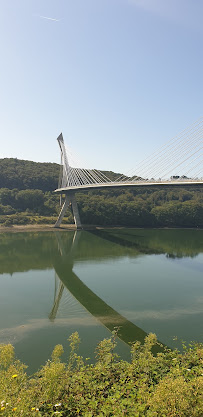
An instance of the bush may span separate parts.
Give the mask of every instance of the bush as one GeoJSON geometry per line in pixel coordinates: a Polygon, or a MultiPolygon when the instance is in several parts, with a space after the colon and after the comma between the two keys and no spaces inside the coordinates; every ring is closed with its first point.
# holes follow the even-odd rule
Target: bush
{"type": "Polygon", "coordinates": [[[12,218],[5,218],[7,219],[3,222],[3,226],[8,227],[12,226],[13,225],[13,221],[12,218]]]}
{"type": "Polygon", "coordinates": [[[0,215],[7,215],[15,213],[15,211],[11,206],[7,205],[6,206],[1,204],[0,205],[0,215]]]}
{"type": "Polygon", "coordinates": [[[0,415],[8,417],[15,412],[15,416],[53,416],[57,415],[63,417],[68,416],[72,417],[81,416],[97,416],[162,417],[203,417],[203,345],[194,344],[182,353],[167,349],[153,357],[151,350],[153,345],[157,344],[156,336],[151,334],[146,337],[144,345],[137,342],[132,345],[132,359],[130,363],[119,359],[113,351],[116,345],[115,334],[109,339],[104,340],[98,345],[95,365],[90,364],[76,353],[77,348],[80,341],[78,333],[74,333],[69,339],[71,349],[68,363],[62,363],[60,358],[63,352],[63,346],[57,345],[52,354],[52,358],[35,375],[28,377],[25,371],[25,366],[15,359],[12,345],[0,345],[0,415]]]}

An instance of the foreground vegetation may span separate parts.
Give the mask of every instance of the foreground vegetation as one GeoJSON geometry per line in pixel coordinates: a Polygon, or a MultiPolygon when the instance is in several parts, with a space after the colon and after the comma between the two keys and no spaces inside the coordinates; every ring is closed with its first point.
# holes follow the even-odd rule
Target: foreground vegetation
{"type": "MultiPolygon", "coordinates": [[[[85,193],[77,194],[77,198],[82,224],[106,225],[116,225],[136,227],[203,227],[203,190],[199,187],[189,188],[169,188],[161,190],[159,189],[133,187],[130,189],[119,189],[96,191],[85,193]]],[[[56,189],[59,173],[59,165],[46,163],[36,163],[28,161],[22,161],[15,159],[0,159],[0,224],[10,226],[13,224],[37,224],[44,223],[55,224],[60,209],[59,202],[59,196],[52,192],[56,189]]],[[[65,219],[65,223],[73,223],[73,217],[70,209],[65,219]]],[[[112,172],[106,172],[109,178],[115,180],[118,175],[112,172]]]]}
{"type": "Polygon", "coordinates": [[[186,349],[181,354],[178,350],[173,351],[166,349],[155,357],[151,352],[152,346],[157,343],[155,335],[151,334],[146,337],[144,346],[137,342],[132,345],[131,353],[132,357],[131,363],[120,360],[114,352],[115,346],[115,335],[110,339],[103,340],[97,348],[95,364],[90,364],[76,353],[79,342],[79,335],[75,333],[69,338],[71,350],[68,363],[63,363],[60,358],[63,353],[62,345],[57,345],[52,354],[52,359],[45,364],[35,375],[28,377],[25,371],[25,366],[14,358],[14,348],[10,345],[0,345],[0,416],[30,416],[34,415],[43,416],[90,416],[171,417],[202,417],[203,413],[203,346],[195,344],[186,349]]]}

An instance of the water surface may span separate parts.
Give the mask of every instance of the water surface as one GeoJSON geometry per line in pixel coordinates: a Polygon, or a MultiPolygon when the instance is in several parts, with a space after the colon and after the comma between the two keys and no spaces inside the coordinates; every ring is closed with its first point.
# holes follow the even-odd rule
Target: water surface
{"type": "Polygon", "coordinates": [[[115,326],[119,327],[118,353],[125,359],[130,359],[130,350],[128,343],[137,339],[143,341],[148,332],[155,332],[160,341],[170,347],[179,346],[180,342],[174,340],[175,336],[187,342],[192,340],[203,342],[203,230],[157,230],[135,229],[108,229],[92,231],[42,232],[7,234],[0,234],[0,343],[13,343],[18,357],[29,366],[29,372],[33,372],[49,358],[54,346],[61,342],[66,349],[65,357],[69,356],[67,340],[71,333],[77,330],[81,338],[80,354],[93,358],[97,343],[105,337],[109,337],[111,331],[115,326]]]}

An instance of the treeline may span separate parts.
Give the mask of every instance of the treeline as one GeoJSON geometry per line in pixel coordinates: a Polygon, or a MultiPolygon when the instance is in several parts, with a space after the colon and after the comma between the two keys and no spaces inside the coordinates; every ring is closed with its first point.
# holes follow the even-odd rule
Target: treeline
{"type": "MultiPolygon", "coordinates": [[[[194,186],[194,188],[173,188],[157,189],[137,187],[133,187],[129,189],[111,189],[99,191],[93,191],[86,193],[78,193],[77,198],[81,219],[83,224],[105,225],[117,225],[135,227],[203,227],[203,191],[200,187],[194,186]]],[[[54,194],[53,191],[57,187],[59,172],[59,165],[46,163],[36,163],[28,161],[22,161],[14,159],[2,159],[0,162],[0,223],[7,224],[15,224],[55,222],[60,209],[59,202],[59,195],[54,194]]],[[[64,222],[73,223],[73,217],[70,209],[64,222]]],[[[111,172],[105,173],[114,180],[118,174],[111,172]]]]}
{"type": "Polygon", "coordinates": [[[153,191],[152,189],[145,189],[141,188],[133,188],[128,191],[124,190],[114,191],[103,191],[86,195],[78,194],[78,202],[82,220],[84,224],[118,225],[134,227],[203,227],[203,194],[202,190],[198,189],[190,191],[183,189],[169,190],[171,189],[153,191]]]}
{"type": "MultiPolygon", "coordinates": [[[[118,225],[134,227],[203,227],[203,192],[199,190],[188,191],[183,189],[179,189],[174,191],[168,190],[157,190],[157,191],[138,189],[127,190],[113,191],[90,192],[77,194],[78,205],[81,218],[83,224],[110,225],[118,225]]],[[[47,222],[49,218],[40,220],[40,216],[52,216],[50,223],[54,223],[58,214],[60,209],[59,202],[59,196],[49,191],[43,193],[41,190],[23,190],[2,188],[0,191],[0,223],[8,222],[22,224],[36,222],[47,222]]],[[[72,210],[68,210],[65,222],[73,223],[72,210]]]]}

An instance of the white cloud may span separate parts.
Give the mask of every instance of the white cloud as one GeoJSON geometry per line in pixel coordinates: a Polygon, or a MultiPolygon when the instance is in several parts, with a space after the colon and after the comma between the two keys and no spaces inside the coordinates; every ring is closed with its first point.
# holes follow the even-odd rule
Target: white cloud
{"type": "Polygon", "coordinates": [[[41,19],[50,20],[51,21],[60,22],[61,20],[62,19],[58,19],[46,16],[38,15],[33,15],[40,18],[41,19]]]}

